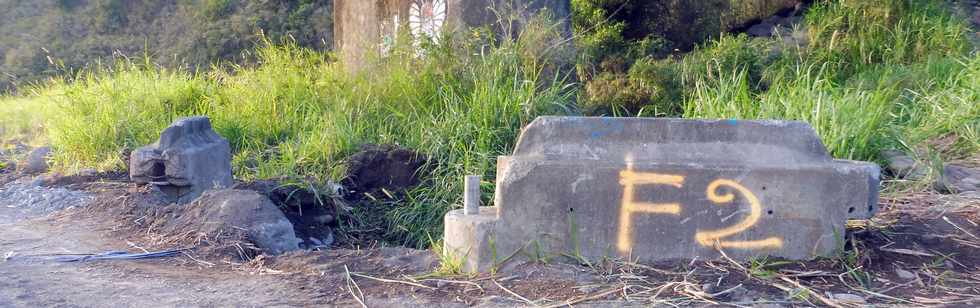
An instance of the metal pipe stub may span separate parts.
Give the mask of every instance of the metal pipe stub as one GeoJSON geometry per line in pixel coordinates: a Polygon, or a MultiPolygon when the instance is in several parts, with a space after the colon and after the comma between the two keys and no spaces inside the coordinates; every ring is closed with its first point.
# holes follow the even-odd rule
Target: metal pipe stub
{"type": "Polygon", "coordinates": [[[481,196],[480,187],[481,176],[477,175],[466,175],[464,181],[464,215],[479,215],[480,200],[481,196]]]}

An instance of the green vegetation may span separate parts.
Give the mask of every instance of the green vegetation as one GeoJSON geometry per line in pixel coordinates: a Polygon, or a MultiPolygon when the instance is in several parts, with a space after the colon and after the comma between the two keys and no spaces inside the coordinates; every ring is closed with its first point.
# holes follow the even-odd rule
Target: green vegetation
{"type": "MultiPolygon", "coordinates": [[[[695,118],[792,119],[811,122],[836,158],[875,159],[884,147],[925,152],[947,160],[977,155],[980,145],[980,56],[971,52],[968,25],[950,16],[943,1],[881,0],[837,0],[819,2],[809,10],[802,25],[784,38],[751,39],[743,35],[724,35],[701,45],[688,54],[665,57],[655,36],[623,36],[627,25],[606,27],[604,13],[584,6],[592,1],[575,1],[581,49],[588,55],[579,64],[580,87],[567,84],[560,76],[543,76],[549,56],[539,53],[545,27],[532,27],[518,38],[494,41],[484,33],[450,46],[432,46],[421,59],[414,51],[396,50],[392,56],[357,76],[345,72],[328,54],[299,46],[292,40],[279,45],[266,42],[256,51],[257,65],[223,65],[207,73],[167,68],[150,61],[122,61],[59,77],[40,85],[20,88],[19,95],[0,98],[0,129],[3,136],[40,140],[54,145],[56,167],[66,170],[93,167],[105,170],[121,168],[120,151],[149,143],[176,117],[194,114],[211,115],[216,130],[232,142],[237,177],[247,179],[292,176],[337,181],[344,173],[343,160],[363,144],[399,144],[432,157],[421,187],[355,208],[341,227],[353,229],[381,229],[385,240],[424,247],[440,237],[442,214],[460,202],[462,175],[475,173],[493,179],[495,156],[510,152],[520,128],[538,115],[587,113],[634,116],[679,116],[695,118]],[[493,47],[474,54],[482,43],[493,47]],[[596,62],[591,57],[620,60],[596,62]],[[580,23],[598,26],[584,29],[580,23]]],[[[212,0],[218,8],[229,1],[212,0]]]]}
{"type": "Polygon", "coordinates": [[[423,61],[412,51],[397,52],[371,71],[352,77],[326,54],[298,47],[294,44],[268,45],[258,50],[261,66],[200,74],[159,68],[149,62],[127,62],[65,78],[28,90],[29,95],[0,102],[2,124],[14,133],[31,131],[31,127],[40,128],[57,149],[53,159],[56,166],[69,171],[88,166],[106,170],[122,168],[119,152],[153,142],[161,130],[181,115],[202,114],[211,116],[215,129],[232,143],[237,177],[247,179],[297,175],[339,181],[344,172],[343,160],[363,144],[398,144],[424,153],[434,163],[422,186],[402,196],[370,206],[355,207],[353,224],[379,224],[388,231],[387,237],[420,246],[428,243],[428,232],[438,236],[443,214],[456,204],[462,192],[462,175],[480,174],[493,179],[494,158],[511,150],[519,129],[540,114],[564,113],[572,94],[556,76],[541,76],[545,54],[536,53],[539,33],[527,39],[504,40],[484,54],[469,54],[475,44],[493,43],[477,37],[465,47],[431,49],[423,61]],[[382,222],[363,221],[358,218],[379,207],[390,209],[382,222]]]}
{"type": "Polygon", "coordinates": [[[602,114],[656,116],[679,116],[695,118],[792,119],[811,122],[835,157],[866,160],[875,159],[882,148],[897,148],[910,151],[937,151],[945,159],[964,158],[980,150],[980,58],[971,52],[968,25],[951,15],[943,2],[934,1],[877,0],[873,1],[828,1],[815,4],[795,31],[775,39],[751,39],[744,35],[726,35],[704,45],[682,58],[657,59],[653,54],[636,59],[626,74],[603,73],[584,87],[584,111],[602,114]],[[943,138],[944,147],[931,149],[915,148],[943,138]]]}
{"type": "Polygon", "coordinates": [[[0,93],[8,92],[18,85],[27,85],[58,75],[70,74],[96,66],[98,62],[113,63],[114,59],[139,58],[148,53],[159,64],[165,67],[184,67],[192,70],[205,69],[215,62],[250,63],[255,61],[252,51],[261,35],[276,41],[290,36],[300,46],[318,49],[329,49],[332,45],[332,0],[278,1],[206,0],[167,0],[159,1],[137,0],[46,0],[32,1],[0,0],[0,93]]]}

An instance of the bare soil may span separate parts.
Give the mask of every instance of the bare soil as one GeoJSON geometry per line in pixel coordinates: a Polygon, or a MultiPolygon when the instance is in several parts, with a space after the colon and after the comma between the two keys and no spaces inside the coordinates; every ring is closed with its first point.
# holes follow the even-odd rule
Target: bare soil
{"type": "Polygon", "coordinates": [[[247,243],[162,233],[156,221],[180,214],[154,203],[147,191],[117,178],[57,182],[58,187],[87,191],[96,196],[93,205],[46,215],[0,205],[0,278],[0,307],[68,306],[93,307],[116,306],[346,306],[397,307],[537,306],[562,305],[609,307],[663,305],[692,306],[858,306],[863,304],[909,306],[980,306],[980,195],[954,196],[908,192],[882,198],[881,211],[873,220],[852,222],[844,253],[837,257],[810,261],[761,260],[740,264],[723,260],[696,260],[683,264],[637,264],[614,259],[585,265],[556,259],[510,265],[497,273],[472,276],[450,274],[440,270],[438,256],[429,251],[395,247],[353,247],[293,253],[278,257],[244,254],[247,243]],[[115,250],[154,251],[175,248],[192,248],[176,257],[139,261],[95,261],[68,264],[52,261],[50,255],[70,253],[98,253],[115,250]]]}

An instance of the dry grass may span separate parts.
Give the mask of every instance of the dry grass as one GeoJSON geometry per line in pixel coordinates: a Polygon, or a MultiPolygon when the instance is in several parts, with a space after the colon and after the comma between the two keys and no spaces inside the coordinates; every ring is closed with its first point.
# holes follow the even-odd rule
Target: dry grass
{"type": "Polygon", "coordinates": [[[944,195],[922,191],[890,195],[881,199],[882,212],[872,220],[850,222],[845,251],[838,256],[810,261],[793,261],[761,259],[740,263],[728,258],[724,251],[722,260],[693,260],[685,264],[647,264],[625,260],[604,260],[585,265],[535,263],[516,266],[500,273],[477,276],[453,276],[455,284],[436,284],[434,279],[417,280],[404,275],[383,282],[390,285],[422,284],[411,289],[435,296],[453,295],[473,301],[493,295],[509,298],[522,305],[541,307],[564,307],[590,303],[651,305],[656,306],[699,306],[712,305],[751,307],[767,304],[843,307],[857,307],[870,305],[927,306],[959,306],[980,303],[980,258],[970,255],[980,247],[976,219],[980,213],[980,195],[944,195]],[[590,277],[590,282],[562,280],[562,271],[571,271],[590,277]],[[568,281],[573,287],[561,286],[568,281]]]}

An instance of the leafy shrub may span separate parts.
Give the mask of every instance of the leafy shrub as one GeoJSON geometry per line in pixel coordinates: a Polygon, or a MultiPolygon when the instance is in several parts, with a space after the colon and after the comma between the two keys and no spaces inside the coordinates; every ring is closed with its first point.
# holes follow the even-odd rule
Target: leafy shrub
{"type": "Polygon", "coordinates": [[[694,89],[686,95],[684,117],[711,118],[786,119],[806,121],[814,127],[835,157],[868,160],[876,159],[881,149],[922,147],[932,140],[952,138],[955,144],[944,151],[946,159],[961,157],[977,151],[980,110],[978,106],[975,71],[980,67],[978,56],[967,52],[966,24],[951,17],[940,2],[892,0],[860,1],[839,0],[824,2],[814,7],[806,16],[810,47],[785,50],[772,61],[763,60],[769,48],[759,47],[744,38],[724,38],[695,52],[685,60],[685,85],[694,89]]]}
{"type": "Polygon", "coordinates": [[[204,0],[202,4],[203,6],[202,14],[209,20],[215,20],[224,16],[232,12],[233,8],[234,8],[232,0],[204,0]]]}
{"type": "Polygon", "coordinates": [[[606,71],[601,73],[585,85],[584,89],[583,110],[586,114],[600,115],[632,115],[639,114],[651,116],[680,116],[683,104],[682,91],[678,78],[677,65],[671,61],[646,58],[636,62],[630,69],[628,73],[613,73],[606,71]]]}
{"type": "Polygon", "coordinates": [[[127,13],[127,7],[124,0],[95,0],[95,5],[94,20],[95,28],[102,32],[110,32],[115,31],[125,26],[128,22],[127,13]]]}

